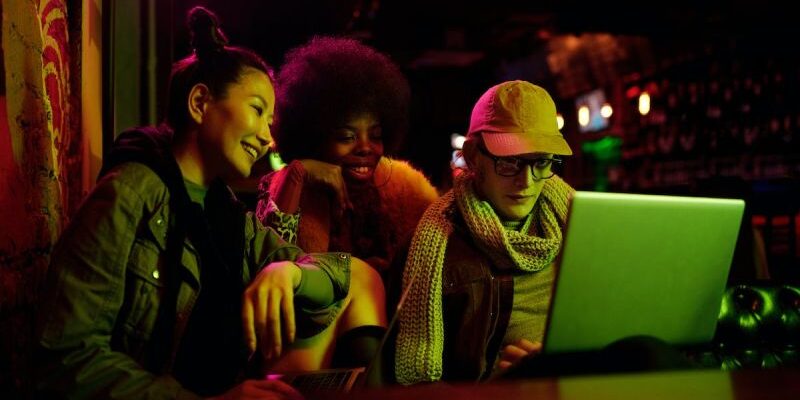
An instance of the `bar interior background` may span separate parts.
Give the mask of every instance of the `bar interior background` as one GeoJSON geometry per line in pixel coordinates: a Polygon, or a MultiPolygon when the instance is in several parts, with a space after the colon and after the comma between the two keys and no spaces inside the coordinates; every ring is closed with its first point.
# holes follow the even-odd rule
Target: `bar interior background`
{"type": "Polygon", "coordinates": [[[571,0],[467,2],[454,0],[304,0],[282,1],[231,0],[30,0],[3,1],[2,52],[0,63],[0,301],[0,398],[16,398],[30,386],[33,315],[51,246],[92,185],[114,135],[129,126],[153,124],[161,120],[170,65],[189,51],[184,19],[189,7],[203,4],[218,13],[232,42],[255,49],[277,68],[286,50],[319,33],[356,37],[391,55],[407,75],[412,88],[411,128],[400,154],[422,168],[441,189],[449,187],[454,134],[464,134],[473,102],[488,86],[506,79],[523,79],[538,83],[553,93],[564,122],[562,130],[577,154],[568,159],[564,176],[575,187],[586,190],[739,197],[748,199],[747,221],[764,239],[769,274],[775,282],[797,282],[800,277],[800,127],[798,38],[800,27],[788,5],[777,1],[728,1],[586,2],[571,0]]]}

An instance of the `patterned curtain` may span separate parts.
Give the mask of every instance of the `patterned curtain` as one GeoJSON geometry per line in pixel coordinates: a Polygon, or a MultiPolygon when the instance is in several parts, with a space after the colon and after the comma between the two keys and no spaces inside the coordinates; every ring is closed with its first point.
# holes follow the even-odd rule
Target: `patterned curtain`
{"type": "Polygon", "coordinates": [[[80,104],[78,100],[80,74],[77,62],[80,58],[80,1],[44,0],[2,0],[2,55],[4,73],[0,105],[0,158],[0,275],[0,331],[15,333],[2,336],[0,358],[0,392],[25,388],[30,365],[28,358],[35,300],[47,266],[51,249],[69,216],[81,199],[82,154],[80,132],[80,104]],[[68,19],[68,11],[74,15],[68,19]]]}

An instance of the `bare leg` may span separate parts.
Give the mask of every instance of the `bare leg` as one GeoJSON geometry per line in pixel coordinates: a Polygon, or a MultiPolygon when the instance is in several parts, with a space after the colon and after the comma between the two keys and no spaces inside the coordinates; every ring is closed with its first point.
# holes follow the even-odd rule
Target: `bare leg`
{"type": "Polygon", "coordinates": [[[352,258],[351,269],[351,281],[349,294],[344,301],[343,308],[333,323],[321,333],[310,338],[298,339],[285,351],[283,356],[274,364],[266,368],[273,373],[308,371],[330,368],[337,337],[350,330],[362,326],[377,326],[386,327],[387,321],[385,310],[385,292],[380,276],[375,270],[360,259],[352,258]]]}

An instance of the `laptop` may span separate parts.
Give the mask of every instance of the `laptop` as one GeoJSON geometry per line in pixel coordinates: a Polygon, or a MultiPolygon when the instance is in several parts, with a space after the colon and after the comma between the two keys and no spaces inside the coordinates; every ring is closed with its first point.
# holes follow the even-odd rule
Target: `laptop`
{"type": "Polygon", "coordinates": [[[590,192],[577,191],[572,199],[563,246],[558,259],[555,280],[543,343],[543,354],[570,353],[600,349],[620,339],[641,335],[653,336],[673,345],[689,345],[705,343],[712,340],[744,209],[743,200],[590,192]]]}

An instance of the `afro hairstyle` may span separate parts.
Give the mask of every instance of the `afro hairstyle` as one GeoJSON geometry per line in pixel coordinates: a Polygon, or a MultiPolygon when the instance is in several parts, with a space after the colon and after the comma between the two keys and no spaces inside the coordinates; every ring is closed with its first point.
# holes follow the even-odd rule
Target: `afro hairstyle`
{"type": "Polygon", "coordinates": [[[385,151],[389,154],[397,150],[408,127],[408,119],[410,90],[407,81],[395,63],[387,56],[353,39],[346,38],[317,36],[307,43],[289,51],[277,78],[276,115],[273,134],[277,150],[285,161],[306,158],[319,158],[325,143],[336,127],[343,125],[350,119],[366,113],[374,115],[381,125],[385,151]]]}

